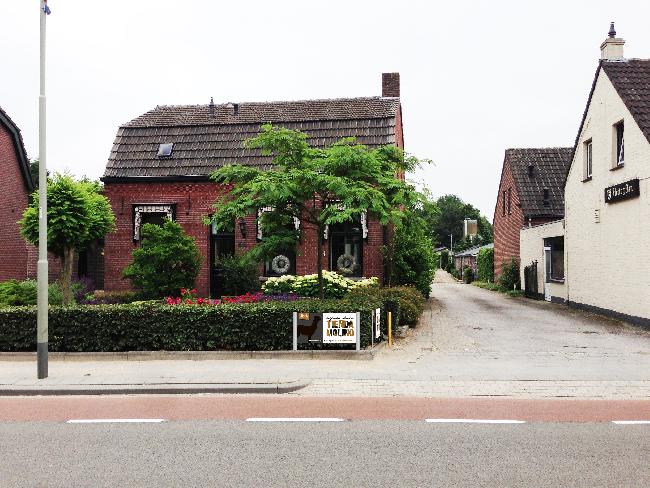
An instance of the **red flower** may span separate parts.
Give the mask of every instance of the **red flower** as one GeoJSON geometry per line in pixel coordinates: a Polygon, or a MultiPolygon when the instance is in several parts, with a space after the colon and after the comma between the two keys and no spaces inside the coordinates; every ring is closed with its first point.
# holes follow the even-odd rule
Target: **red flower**
{"type": "Polygon", "coordinates": [[[197,300],[197,304],[203,304],[204,302],[205,301],[201,298],[198,298],[197,300]]]}
{"type": "Polygon", "coordinates": [[[190,292],[190,293],[195,294],[197,293],[197,290],[196,289],[192,289],[190,292]]]}
{"type": "Polygon", "coordinates": [[[180,291],[181,295],[183,295],[187,293],[187,290],[185,288],[181,288],[180,291]]]}

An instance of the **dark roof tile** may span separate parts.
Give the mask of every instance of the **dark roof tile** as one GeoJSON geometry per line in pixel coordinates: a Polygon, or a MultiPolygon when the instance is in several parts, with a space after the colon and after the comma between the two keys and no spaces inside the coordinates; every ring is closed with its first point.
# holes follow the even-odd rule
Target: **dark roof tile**
{"type": "Polygon", "coordinates": [[[258,134],[261,125],[268,122],[307,133],[309,144],[316,147],[327,147],[343,137],[355,137],[359,143],[373,147],[395,143],[395,128],[399,99],[391,98],[369,97],[361,98],[283,102],[243,103],[238,105],[238,115],[234,116],[234,108],[227,105],[215,105],[215,118],[210,118],[210,106],[159,106],[119,128],[111,151],[104,175],[104,179],[146,176],[160,176],[169,177],[194,175],[207,176],[218,167],[228,164],[245,164],[268,168],[272,162],[270,157],[261,155],[261,151],[245,149],[244,142],[258,134]],[[173,152],[169,158],[161,159],[157,157],[158,144],[174,142],[173,152]]]}
{"type": "Polygon", "coordinates": [[[564,216],[564,181],[571,162],[573,148],[540,148],[506,149],[505,163],[509,164],[519,196],[522,211],[526,217],[541,216],[564,216]],[[544,201],[544,189],[548,189],[549,197],[546,205],[544,201]],[[533,168],[531,177],[529,173],[530,164],[533,168]]]}
{"type": "Polygon", "coordinates": [[[636,122],[650,143],[650,60],[634,59],[629,60],[613,61],[602,61],[602,67],[636,122]]]}

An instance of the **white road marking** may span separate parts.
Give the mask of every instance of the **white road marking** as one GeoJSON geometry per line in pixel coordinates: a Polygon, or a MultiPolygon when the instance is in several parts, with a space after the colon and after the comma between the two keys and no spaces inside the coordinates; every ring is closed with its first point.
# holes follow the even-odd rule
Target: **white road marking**
{"type": "Polygon", "coordinates": [[[460,423],[483,424],[523,424],[527,422],[520,420],[498,419],[425,419],[425,422],[430,423],[460,423]]]}
{"type": "Polygon", "coordinates": [[[624,420],[620,420],[618,421],[612,421],[612,423],[619,425],[650,425],[650,420],[630,420],[622,421],[624,420]]]}
{"type": "Polygon", "coordinates": [[[342,422],[346,419],[336,418],[302,418],[247,418],[246,421],[249,422],[342,422]]]}
{"type": "Polygon", "coordinates": [[[166,421],[166,419],[72,419],[67,421],[67,423],[72,424],[77,424],[100,423],[161,423],[166,421]]]}

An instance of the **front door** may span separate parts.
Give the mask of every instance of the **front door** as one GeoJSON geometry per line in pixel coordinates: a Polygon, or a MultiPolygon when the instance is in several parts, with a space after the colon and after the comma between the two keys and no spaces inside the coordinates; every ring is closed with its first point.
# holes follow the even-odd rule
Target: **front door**
{"type": "Polygon", "coordinates": [[[235,237],[234,226],[232,230],[217,230],[214,224],[211,226],[210,245],[210,296],[217,299],[223,295],[223,287],[222,270],[220,266],[220,258],[227,256],[233,256],[235,252],[235,237]]]}
{"type": "Polygon", "coordinates": [[[544,299],[550,302],[551,300],[550,286],[551,270],[551,247],[544,247],[544,299]]]}

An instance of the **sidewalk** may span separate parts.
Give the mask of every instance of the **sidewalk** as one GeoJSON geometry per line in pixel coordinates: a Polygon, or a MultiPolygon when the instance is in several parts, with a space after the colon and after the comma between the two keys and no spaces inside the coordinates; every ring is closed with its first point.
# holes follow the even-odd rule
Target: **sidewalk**
{"type": "MultiPolygon", "coordinates": [[[[396,341],[393,348],[384,347],[375,352],[373,360],[311,359],[301,355],[299,359],[262,359],[257,355],[252,359],[205,359],[209,354],[182,353],[174,359],[130,360],[81,360],[51,359],[48,379],[37,381],[35,359],[18,361],[0,357],[0,395],[21,394],[183,393],[289,393],[294,395],[463,397],[498,396],[521,398],[571,397],[575,398],[650,399],[650,334],[620,323],[556,305],[512,298],[460,283],[436,282],[433,286],[433,295],[418,327],[410,330],[407,337],[396,341]]],[[[167,352],[163,357],[175,357],[167,352]]]]}

